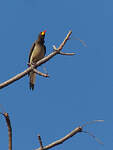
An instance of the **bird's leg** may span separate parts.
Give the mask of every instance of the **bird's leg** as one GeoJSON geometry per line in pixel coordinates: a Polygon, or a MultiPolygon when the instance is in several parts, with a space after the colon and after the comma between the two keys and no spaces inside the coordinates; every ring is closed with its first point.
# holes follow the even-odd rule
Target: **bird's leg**
{"type": "Polygon", "coordinates": [[[36,63],[31,62],[33,63],[28,63],[30,62],[27,63],[28,67],[29,67],[35,64],[36,63]]]}

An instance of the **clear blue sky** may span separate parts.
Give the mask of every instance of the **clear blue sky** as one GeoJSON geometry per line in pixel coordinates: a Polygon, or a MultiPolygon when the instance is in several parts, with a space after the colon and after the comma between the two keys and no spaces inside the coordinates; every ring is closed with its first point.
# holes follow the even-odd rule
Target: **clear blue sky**
{"type": "MultiPolygon", "coordinates": [[[[83,130],[87,130],[95,135],[104,142],[104,146],[100,145],[91,137],[82,133],[75,136],[63,144],[53,149],[65,150],[74,149],[80,150],[83,149],[102,150],[111,149],[113,146],[113,134],[112,130],[113,122],[113,6],[113,0],[54,0],[18,0],[0,0],[0,67],[1,71],[0,76],[0,83],[23,71],[27,68],[28,55],[32,44],[40,31],[47,30],[46,39],[47,55],[52,51],[52,44],[58,46],[62,41],[70,29],[73,31],[72,38],[65,46],[63,50],[66,52],[75,52],[80,53],[80,55],[70,56],[56,56],[47,63],[45,65],[51,77],[48,79],[37,76],[36,86],[33,92],[29,90],[28,75],[5,88],[0,91],[0,104],[5,111],[9,113],[11,120],[13,131],[13,149],[17,150],[24,149],[30,150],[40,147],[37,138],[37,134],[41,135],[44,145],[48,144],[62,137],[72,130],[76,127],[85,123],[85,122],[97,119],[104,119],[105,123],[99,123],[90,125],[83,130]],[[83,47],[80,42],[74,39],[74,37],[78,37],[86,42],[88,47],[83,47]]],[[[8,145],[7,127],[3,117],[0,117],[0,149],[6,150],[8,145]]],[[[2,111],[1,106],[0,111],[2,111]]]]}

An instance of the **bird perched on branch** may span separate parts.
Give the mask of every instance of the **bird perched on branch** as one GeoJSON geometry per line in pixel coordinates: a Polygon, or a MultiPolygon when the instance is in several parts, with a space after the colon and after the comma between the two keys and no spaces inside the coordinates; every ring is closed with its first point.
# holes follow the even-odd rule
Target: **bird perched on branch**
{"type": "MultiPolygon", "coordinates": [[[[35,63],[40,60],[44,57],[46,52],[46,48],[44,44],[45,41],[44,40],[46,31],[44,29],[44,31],[39,33],[38,38],[33,44],[30,51],[28,63],[30,65],[36,64],[35,63]]],[[[30,77],[29,81],[30,79],[29,83],[30,89],[32,89],[33,91],[34,87],[34,86],[36,78],[36,72],[35,74],[32,70],[29,74],[29,79],[30,77]]]]}

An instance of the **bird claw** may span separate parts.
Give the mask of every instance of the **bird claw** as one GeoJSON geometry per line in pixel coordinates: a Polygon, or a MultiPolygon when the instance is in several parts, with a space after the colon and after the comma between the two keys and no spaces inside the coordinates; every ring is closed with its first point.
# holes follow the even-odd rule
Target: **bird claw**
{"type": "Polygon", "coordinates": [[[28,67],[29,67],[35,64],[36,63],[27,63],[28,67]]]}

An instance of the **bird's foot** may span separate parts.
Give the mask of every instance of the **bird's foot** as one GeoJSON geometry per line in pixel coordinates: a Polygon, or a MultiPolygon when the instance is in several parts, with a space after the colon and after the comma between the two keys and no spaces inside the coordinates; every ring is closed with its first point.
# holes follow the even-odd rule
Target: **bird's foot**
{"type": "Polygon", "coordinates": [[[33,63],[27,63],[28,67],[29,67],[35,64],[36,63],[31,62],[33,63]]]}

